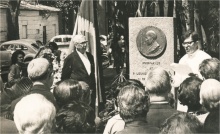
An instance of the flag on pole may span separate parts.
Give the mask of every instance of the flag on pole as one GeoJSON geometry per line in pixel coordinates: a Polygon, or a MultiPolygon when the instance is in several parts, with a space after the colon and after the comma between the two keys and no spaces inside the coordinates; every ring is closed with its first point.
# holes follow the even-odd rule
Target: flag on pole
{"type": "MultiPolygon", "coordinates": [[[[95,73],[96,91],[96,101],[95,103],[96,107],[95,112],[96,110],[96,116],[98,113],[98,103],[103,101],[101,93],[100,76],[97,52],[97,44],[99,44],[99,42],[95,42],[98,40],[95,38],[99,38],[99,35],[96,35],[96,31],[94,30],[98,30],[98,26],[97,28],[95,24],[95,19],[96,15],[94,11],[94,1],[92,0],[82,0],[78,13],[75,25],[74,27],[73,36],[77,34],[80,34],[85,35],[88,41],[88,52],[89,52],[93,55],[94,59],[95,67],[95,73]]],[[[69,48],[69,52],[70,54],[74,47],[71,40],[71,42],[69,48]]]]}

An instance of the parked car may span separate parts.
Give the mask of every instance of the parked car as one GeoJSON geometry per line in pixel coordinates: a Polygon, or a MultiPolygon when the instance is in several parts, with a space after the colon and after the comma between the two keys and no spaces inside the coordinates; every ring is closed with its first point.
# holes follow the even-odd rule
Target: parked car
{"type": "Polygon", "coordinates": [[[52,37],[50,41],[51,42],[56,42],[58,46],[59,50],[67,52],[66,51],[68,50],[69,46],[72,36],[73,35],[58,35],[53,37],[52,37]]]}
{"type": "MultiPolygon", "coordinates": [[[[33,59],[38,52],[40,47],[43,45],[40,41],[32,39],[20,39],[18,40],[14,40],[5,42],[0,45],[0,58],[1,76],[3,75],[7,75],[9,71],[9,68],[11,64],[11,57],[14,51],[18,50],[22,50],[25,54],[24,61],[25,62],[27,63],[33,59]]],[[[5,81],[5,80],[6,79],[2,80],[5,81]]]]}

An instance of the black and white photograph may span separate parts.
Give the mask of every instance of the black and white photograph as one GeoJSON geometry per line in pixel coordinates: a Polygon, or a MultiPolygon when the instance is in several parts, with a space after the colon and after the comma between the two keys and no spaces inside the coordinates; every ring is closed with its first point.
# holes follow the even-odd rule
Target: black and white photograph
{"type": "Polygon", "coordinates": [[[200,134],[220,133],[220,56],[219,49],[220,43],[219,20],[220,2],[216,0],[0,0],[0,119],[0,134],[74,134],[78,133],[107,134],[200,134]]]}

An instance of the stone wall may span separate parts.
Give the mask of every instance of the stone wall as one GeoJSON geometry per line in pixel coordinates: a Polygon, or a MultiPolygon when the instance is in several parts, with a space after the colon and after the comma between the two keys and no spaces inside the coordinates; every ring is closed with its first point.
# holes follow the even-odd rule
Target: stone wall
{"type": "Polygon", "coordinates": [[[131,79],[137,79],[141,81],[144,85],[146,83],[146,79],[145,78],[147,74],[148,70],[152,69],[158,66],[160,66],[169,71],[170,65],[170,64],[174,62],[174,56],[175,58],[174,52],[175,51],[174,26],[173,18],[171,17],[137,17],[135,18],[129,18],[129,60],[130,66],[129,64],[130,70],[129,75],[131,79]],[[156,41],[159,45],[158,49],[156,49],[156,47],[149,46],[147,43],[146,33],[150,31],[154,31],[156,33],[157,37],[156,41]],[[155,48],[155,51],[152,51],[152,53],[146,51],[151,49],[149,48],[155,48]]]}
{"type": "Polygon", "coordinates": [[[6,10],[8,9],[4,8],[0,8],[0,18],[1,16],[0,25],[0,43],[2,43],[6,41],[7,41],[7,23],[6,10]]]}
{"type": "Polygon", "coordinates": [[[46,36],[47,42],[54,36],[59,34],[58,16],[58,12],[49,12],[50,16],[47,18],[40,15],[39,11],[25,10],[21,10],[19,17],[19,32],[21,40],[23,38],[35,39],[39,40],[43,42],[43,27],[46,26],[46,36]]]}

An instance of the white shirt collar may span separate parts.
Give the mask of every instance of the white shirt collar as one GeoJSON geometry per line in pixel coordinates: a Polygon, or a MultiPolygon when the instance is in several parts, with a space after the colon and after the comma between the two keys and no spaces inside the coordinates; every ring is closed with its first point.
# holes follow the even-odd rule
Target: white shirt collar
{"type": "Polygon", "coordinates": [[[77,52],[85,67],[88,74],[90,75],[91,73],[91,64],[87,56],[86,52],[83,54],[77,50],[75,51],[77,52]]]}
{"type": "Polygon", "coordinates": [[[188,54],[188,56],[189,58],[194,57],[199,50],[198,48],[194,53],[190,54],[188,54]]]}

